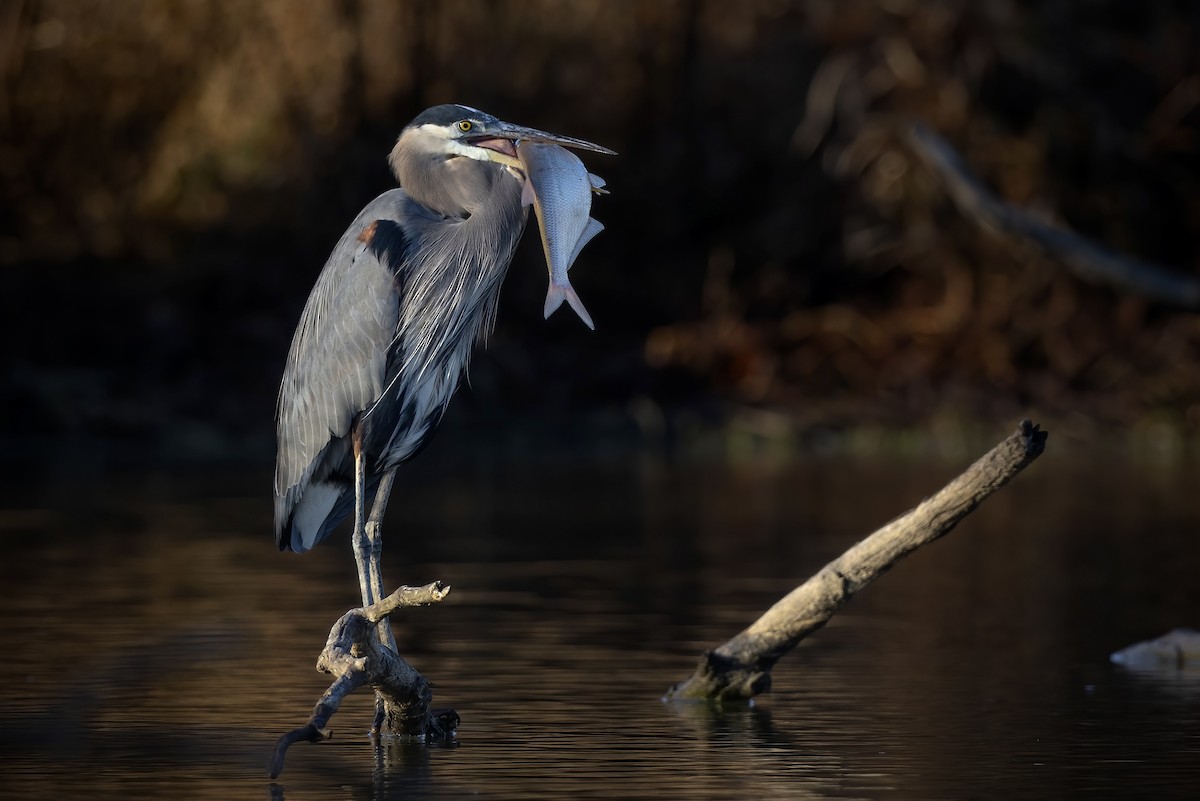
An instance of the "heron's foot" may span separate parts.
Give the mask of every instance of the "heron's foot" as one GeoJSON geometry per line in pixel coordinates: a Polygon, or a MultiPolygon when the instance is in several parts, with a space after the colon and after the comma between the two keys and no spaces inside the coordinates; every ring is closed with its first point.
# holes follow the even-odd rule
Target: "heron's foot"
{"type": "Polygon", "coordinates": [[[378,741],[382,733],[387,720],[386,702],[383,696],[377,690],[376,694],[375,711],[371,731],[371,737],[378,741]]]}

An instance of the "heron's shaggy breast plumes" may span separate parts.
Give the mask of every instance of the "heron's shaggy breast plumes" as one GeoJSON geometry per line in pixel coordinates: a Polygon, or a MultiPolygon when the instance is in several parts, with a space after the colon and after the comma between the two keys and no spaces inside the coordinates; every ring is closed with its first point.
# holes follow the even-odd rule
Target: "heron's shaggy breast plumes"
{"type": "Polygon", "coordinates": [[[417,207],[406,221],[409,247],[397,280],[402,286],[396,334],[389,355],[389,378],[378,403],[363,415],[369,449],[379,454],[381,466],[391,467],[409,458],[424,445],[445,410],[467,368],[475,345],[493,329],[502,283],[526,222],[527,211],[520,203],[522,184],[500,166],[463,159],[464,166],[487,176],[471,180],[488,192],[468,217],[437,217],[417,207]]]}

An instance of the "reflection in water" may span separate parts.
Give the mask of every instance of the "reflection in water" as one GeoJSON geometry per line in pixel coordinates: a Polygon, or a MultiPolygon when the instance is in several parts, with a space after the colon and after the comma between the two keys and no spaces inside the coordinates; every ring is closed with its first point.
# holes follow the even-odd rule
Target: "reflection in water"
{"type": "Polygon", "coordinates": [[[733,470],[553,470],[526,476],[507,471],[411,475],[394,502],[384,569],[393,583],[447,580],[455,589],[445,604],[405,612],[395,623],[404,654],[435,682],[435,704],[455,707],[465,719],[455,748],[369,741],[370,693],[351,697],[333,720],[334,739],[321,745],[296,744],[276,785],[264,778],[274,738],[303,721],[327,681],[312,668],[329,627],[358,595],[352,559],[344,536],[302,557],[275,552],[265,499],[238,496],[268,486],[261,476],[220,489],[215,480],[126,482],[73,493],[66,509],[22,489],[0,508],[0,633],[11,647],[0,702],[0,796],[16,798],[413,798],[907,798],[1188,797],[1200,781],[1199,685],[1187,675],[1135,676],[1107,663],[1107,653],[1200,616],[1200,589],[1193,580],[1198,517],[1183,475],[1104,476],[1054,463],[1051,456],[987,504],[951,537],[919,553],[871,587],[776,670],[773,692],[752,706],[667,705],[658,701],[668,685],[686,676],[701,650],[716,645],[843,548],[939,486],[954,468],[830,462],[733,470]]]}

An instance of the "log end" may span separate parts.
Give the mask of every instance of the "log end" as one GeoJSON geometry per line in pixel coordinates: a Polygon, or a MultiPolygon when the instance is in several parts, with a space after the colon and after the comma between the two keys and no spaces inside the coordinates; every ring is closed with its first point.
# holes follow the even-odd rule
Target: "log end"
{"type": "Polygon", "coordinates": [[[268,776],[271,780],[276,778],[282,773],[287,750],[293,743],[303,741],[318,742],[332,737],[332,730],[319,727],[314,723],[310,722],[304,726],[293,730],[281,736],[277,742],[269,765],[268,776]]]}
{"type": "Polygon", "coordinates": [[[1041,430],[1039,426],[1028,419],[1024,419],[1019,424],[1018,431],[1024,442],[1026,456],[1031,459],[1041,455],[1048,437],[1048,432],[1041,430]]]}
{"type": "Polygon", "coordinates": [[[664,701],[743,701],[768,691],[771,686],[771,673],[760,665],[749,665],[714,651],[707,651],[701,657],[693,675],[686,680],[670,687],[664,697],[664,701]]]}

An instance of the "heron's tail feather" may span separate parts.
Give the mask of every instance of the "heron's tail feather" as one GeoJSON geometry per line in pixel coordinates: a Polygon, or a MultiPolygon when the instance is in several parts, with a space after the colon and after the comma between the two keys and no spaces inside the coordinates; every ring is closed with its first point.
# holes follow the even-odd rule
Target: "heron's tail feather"
{"type": "Polygon", "coordinates": [[[303,552],[310,549],[327,536],[331,528],[327,524],[344,491],[344,487],[337,483],[325,481],[314,481],[307,487],[293,511],[291,518],[291,528],[290,549],[295,552],[303,552]]]}

